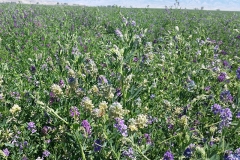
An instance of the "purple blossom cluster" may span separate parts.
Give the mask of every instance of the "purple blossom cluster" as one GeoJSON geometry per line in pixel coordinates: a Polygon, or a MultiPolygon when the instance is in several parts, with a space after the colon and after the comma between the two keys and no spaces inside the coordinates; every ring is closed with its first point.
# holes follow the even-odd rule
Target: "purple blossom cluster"
{"type": "Polygon", "coordinates": [[[81,124],[84,129],[85,129],[85,133],[88,135],[92,134],[91,133],[91,127],[88,121],[87,120],[83,120],[81,124]]]}
{"type": "Polygon", "coordinates": [[[215,115],[220,113],[221,111],[221,106],[218,104],[214,104],[211,108],[212,111],[215,115]]]}
{"type": "Polygon", "coordinates": [[[134,149],[133,151],[132,147],[128,148],[128,149],[123,151],[122,154],[122,156],[127,157],[133,160],[137,159],[136,158],[134,155],[134,149]]]}
{"type": "Polygon", "coordinates": [[[240,80],[240,66],[236,71],[236,75],[238,80],[240,80]]]}
{"type": "Polygon", "coordinates": [[[149,144],[153,143],[152,142],[150,134],[146,134],[148,133],[144,134],[145,140],[146,138],[146,143],[149,144]]]}
{"type": "Polygon", "coordinates": [[[226,73],[222,73],[224,72],[220,73],[219,77],[218,75],[218,81],[220,82],[224,82],[222,81],[226,80],[226,73]]]}
{"type": "Polygon", "coordinates": [[[226,109],[222,109],[220,113],[221,120],[220,125],[221,130],[223,127],[229,127],[230,123],[231,125],[232,117],[232,113],[230,109],[228,108],[224,108],[226,109]]]}
{"type": "Polygon", "coordinates": [[[187,148],[186,148],[183,154],[186,158],[190,158],[192,155],[192,151],[189,147],[187,148]]]}
{"type": "Polygon", "coordinates": [[[172,153],[170,152],[172,151],[168,151],[166,152],[165,153],[163,159],[164,160],[174,160],[174,157],[172,153]]]}
{"type": "Polygon", "coordinates": [[[114,127],[118,129],[118,131],[123,135],[121,136],[127,137],[128,135],[127,131],[127,127],[124,123],[124,120],[119,118],[114,119],[116,120],[116,124],[114,124],[114,127]]]}
{"type": "Polygon", "coordinates": [[[79,109],[75,106],[74,106],[70,108],[70,116],[74,118],[75,118],[79,117],[80,113],[79,114],[79,109]]]}
{"type": "Polygon", "coordinates": [[[233,153],[233,151],[226,151],[224,156],[224,160],[240,160],[240,148],[236,149],[233,153]]]}
{"type": "Polygon", "coordinates": [[[43,157],[49,157],[50,153],[48,150],[44,150],[43,153],[43,157]]]}
{"type": "Polygon", "coordinates": [[[118,37],[122,38],[123,36],[122,32],[118,29],[117,30],[116,28],[115,33],[118,37]]]}
{"type": "Polygon", "coordinates": [[[35,133],[37,131],[36,128],[35,123],[33,122],[29,122],[27,127],[29,131],[32,131],[30,132],[35,133]]]}
{"type": "Polygon", "coordinates": [[[232,113],[230,109],[228,108],[222,109],[220,105],[216,104],[214,104],[211,108],[214,114],[219,114],[221,119],[221,121],[219,125],[220,129],[224,128],[225,127],[229,127],[230,123],[231,125],[232,117],[232,113]]]}
{"type": "Polygon", "coordinates": [[[95,140],[94,145],[94,150],[95,152],[99,152],[101,150],[102,146],[100,145],[102,145],[102,141],[100,139],[96,139],[98,140],[95,140]]]}
{"type": "Polygon", "coordinates": [[[231,91],[226,90],[226,91],[221,92],[220,96],[220,100],[224,102],[228,102],[232,103],[233,102],[233,98],[230,92],[231,91]]]}
{"type": "Polygon", "coordinates": [[[6,147],[4,150],[3,148],[3,153],[4,153],[6,157],[8,157],[10,153],[8,149],[6,147]]]}

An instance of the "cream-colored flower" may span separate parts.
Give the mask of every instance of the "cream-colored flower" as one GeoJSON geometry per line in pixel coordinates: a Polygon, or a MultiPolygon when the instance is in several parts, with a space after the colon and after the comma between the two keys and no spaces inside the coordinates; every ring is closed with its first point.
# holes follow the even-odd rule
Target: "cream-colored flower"
{"type": "Polygon", "coordinates": [[[128,128],[132,131],[137,131],[138,129],[136,125],[132,124],[130,124],[128,128]]]}
{"type": "Polygon", "coordinates": [[[99,92],[99,90],[97,86],[96,85],[92,86],[92,89],[91,89],[93,93],[95,93],[99,92]]]}
{"type": "Polygon", "coordinates": [[[109,107],[109,111],[110,117],[115,118],[121,118],[122,120],[124,113],[125,115],[125,110],[123,109],[121,104],[119,102],[115,102],[109,107]]]}
{"type": "Polygon", "coordinates": [[[68,71],[68,75],[71,77],[75,78],[75,74],[74,70],[70,69],[68,71]]]}
{"type": "Polygon", "coordinates": [[[63,92],[60,86],[55,84],[54,83],[51,87],[52,92],[57,96],[59,96],[63,94],[63,92]]]}
{"type": "Polygon", "coordinates": [[[139,114],[136,119],[135,121],[138,127],[141,128],[147,127],[147,121],[148,123],[147,115],[139,114]]]}
{"type": "Polygon", "coordinates": [[[108,108],[107,103],[106,101],[102,101],[99,105],[99,109],[101,110],[105,110],[104,111],[108,108]]]}
{"type": "Polygon", "coordinates": [[[182,112],[182,108],[180,107],[176,107],[175,110],[174,114],[175,113],[177,115],[181,113],[182,112]]]}
{"type": "Polygon", "coordinates": [[[94,106],[91,99],[88,97],[84,97],[82,101],[82,103],[84,106],[86,110],[93,111],[91,110],[95,107],[94,106]]]}
{"type": "Polygon", "coordinates": [[[180,120],[180,123],[185,126],[189,125],[188,124],[188,117],[185,115],[183,115],[180,120]]]}
{"type": "Polygon", "coordinates": [[[13,114],[19,111],[21,111],[21,107],[18,106],[20,105],[15,104],[14,105],[10,110],[11,113],[13,114]]]}

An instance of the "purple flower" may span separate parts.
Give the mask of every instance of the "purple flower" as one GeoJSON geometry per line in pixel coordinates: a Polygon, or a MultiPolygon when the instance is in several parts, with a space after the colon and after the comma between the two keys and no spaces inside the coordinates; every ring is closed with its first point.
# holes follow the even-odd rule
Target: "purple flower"
{"type": "Polygon", "coordinates": [[[140,59],[139,58],[135,56],[134,55],[133,61],[136,62],[140,59]]]}
{"type": "Polygon", "coordinates": [[[70,108],[70,116],[74,118],[77,117],[79,117],[80,114],[78,108],[75,106],[74,106],[70,108]]]}
{"type": "Polygon", "coordinates": [[[151,139],[150,134],[144,134],[145,140],[146,138],[146,143],[149,144],[153,143],[152,142],[151,139]]]}
{"type": "Polygon", "coordinates": [[[131,159],[136,159],[135,155],[134,157],[134,152],[132,148],[131,147],[129,148],[128,149],[123,151],[122,154],[122,155],[131,159]]]}
{"type": "Polygon", "coordinates": [[[190,148],[188,148],[184,151],[184,155],[186,158],[190,158],[192,154],[192,152],[190,148]]]}
{"type": "Polygon", "coordinates": [[[36,128],[35,123],[33,122],[29,122],[28,125],[28,130],[29,130],[33,133],[35,133],[37,131],[36,128]]]}
{"type": "Polygon", "coordinates": [[[8,149],[6,148],[2,150],[4,151],[3,152],[5,155],[6,156],[8,157],[10,153],[8,149]]]}
{"type": "Polygon", "coordinates": [[[233,100],[233,98],[230,92],[231,91],[223,91],[222,93],[221,91],[220,97],[221,101],[228,102],[230,102],[230,104],[233,100]]]}
{"type": "Polygon", "coordinates": [[[228,61],[225,60],[222,62],[224,67],[229,67],[230,69],[230,66],[228,62],[228,61]]]}
{"type": "Polygon", "coordinates": [[[24,157],[23,155],[22,160],[28,160],[28,159],[25,155],[24,157]]]}
{"type": "Polygon", "coordinates": [[[214,104],[211,108],[212,111],[215,115],[220,113],[221,111],[221,106],[218,104],[214,104]]]}
{"type": "MultiPolygon", "coordinates": [[[[240,158],[240,154],[234,153],[231,151],[226,151],[225,155],[224,156],[224,160],[239,160],[240,158]]],[[[236,152],[236,151],[235,150],[235,152],[236,152]]]]}
{"type": "Polygon", "coordinates": [[[121,97],[122,95],[121,88],[116,88],[116,90],[115,94],[117,97],[121,97]]]}
{"type": "Polygon", "coordinates": [[[211,89],[211,86],[206,86],[208,87],[204,87],[206,88],[203,90],[208,91],[211,89]]]}
{"type": "Polygon", "coordinates": [[[174,157],[172,153],[170,152],[172,151],[167,151],[164,155],[163,160],[174,160],[174,157]]]}
{"type": "Polygon", "coordinates": [[[43,152],[43,157],[48,157],[50,154],[51,153],[47,150],[46,150],[44,151],[43,152]]]}
{"type": "Polygon", "coordinates": [[[107,79],[104,75],[100,75],[98,79],[98,83],[103,84],[108,84],[108,80],[107,79]]]}
{"type": "Polygon", "coordinates": [[[240,119],[240,112],[238,112],[236,116],[236,118],[240,119]]]}
{"type": "Polygon", "coordinates": [[[32,65],[30,68],[30,71],[34,74],[36,71],[36,67],[32,65]]]}
{"type": "Polygon", "coordinates": [[[41,129],[41,133],[44,135],[47,135],[48,132],[50,128],[51,127],[45,126],[41,129]]]}
{"type": "Polygon", "coordinates": [[[155,98],[155,94],[151,94],[150,97],[151,99],[155,98]]]}
{"type": "Polygon", "coordinates": [[[221,82],[225,80],[226,78],[226,73],[220,73],[220,75],[218,77],[218,81],[221,82]]]}
{"type": "Polygon", "coordinates": [[[217,44],[214,48],[214,52],[218,52],[216,51],[220,48],[219,47],[217,44]]]}
{"type": "Polygon", "coordinates": [[[220,53],[224,55],[228,54],[227,53],[226,51],[222,50],[220,53]]]}
{"type": "Polygon", "coordinates": [[[124,123],[124,120],[123,120],[119,118],[114,119],[116,120],[116,124],[113,126],[118,129],[118,131],[123,135],[121,136],[127,137],[128,135],[127,131],[127,127],[124,123]]]}
{"type": "Polygon", "coordinates": [[[100,139],[96,139],[98,140],[95,140],[94,145],[94,150],[95,152],[99,152],[101,150],[102,146],[101,147],[102,143],[101,145],[102,141],[100,139]]]}
{"type": "Polygon", "coordinates": [[[122,38],[123,36],[122,32],[118,29],[117,30],[116,28],[115,33],[118,37],[122,38]]]}
{"type": "Polygon", "coordinates": [[[222,109],[220,113],[221,120],[220,125],[221,130],[223,127],[228,127],[231,123],[232,117],[232,113],[230,109],[228,108],[224,108],[226,109],[222,109]]]}
{"type": "Polygon", "coordinates": [[[86,134],[90,135],[91,133],[91,127],[88,121],[87,120],[83,120],[81,124],[84,128],[86,133],[86,134]]]}
{"type": "Polygon", "coordinates": [[[64,82],[65,81],[61,79],[59,82],[59,85],[61,88],[65,86],[64,82]]]}
{"type": "Polygon", "coordinates": [[[132,21],[131,24],[132,26],[136,26],[136,22],[134,21],[132,21]]]}
{"type": "Polygon", "coordinates": [[[236,71],[236,75],[238,80],[240,80],[240,66],[236,71]]]}

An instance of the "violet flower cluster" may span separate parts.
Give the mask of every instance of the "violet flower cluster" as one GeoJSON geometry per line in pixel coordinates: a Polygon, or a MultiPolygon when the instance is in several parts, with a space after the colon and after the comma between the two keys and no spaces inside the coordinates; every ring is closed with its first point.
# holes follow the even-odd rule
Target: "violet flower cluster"
{"type": "Polygon", "coordinates": [[[232,103],[233,102],[233,98],[230,92],[231,91],[226,91],[228,90],[221,92],[220,96],[220,100],[224,102],[228,102],[232,103]]]}
{"type": "Polygon", "coordinates": [[[74,118],[75,118],[79,117],[80,113],[79,114],[79,109],[75,106],[74,106],[70,108],[70,116],[74,118]]]}
{"type": "Polygon", "coordinates": [[[83,120],[81,124],[82,124],[82,126],[85,130],[86,134],[89,135],[91,134],[91,127],[88,121],[87,120],[83,120]]]}
{"type": "Polygon", "coordinates": [[[164,155],[163,160],[174,160],[174,157],[172,153],[170,152],[172,151],[167,151],[164,155]]]}
{"type": "Polygon", "coordinates": [[[220,105],[218,104],[214,104],[211,108],[212,111],[215,115],[218,114],[220,115],[221,121],[219,125],[220,129],[224,128],[225,127],[229,127],[230,123],[231,125],[232,117],[232,113],[230,109],[228,108],[222,109],[220,105]]]}
{"type": "Polygon", "coordinates": [[[226,73],[220,73],[219,77],[218,75],[218,81],[220,82],[224,82],[222,81],[226,80],[226,73]]]}
{"type": "Polygon", "coordinates": [[[123,151],[122,154],[122,156],[130,158],[131,160],[135,160],[136,158],[134,155],[134,151],[131,147],[129,148],[128,149],[123,151]]]}
{"type": "Polygon", "coordinates": [[[240,80],[240,66],[236,71],[236,75],[238,80],[240,80]]]}
{"type": "Polygon", "coordinates": [[[121,136],[127,137],[128,135],[127,131],[127,127],[124,123],[124,120],[119,118],[114,119],[116,120],[116,124],[113,126],[118,129],[118,131],[123,135],[121,136]]]}
{"type": "Polygon", "coordinates": [[[240,160],[240,148],[236,149],[233,153],[233,151],[228,151],[225,153],[224,160],[240,160]]]}
{"type": "Polygon", "coordinates": [[[37,131],[36,128],[35,123],[33,122],[29,122],[27,127],[29,131],[30,130],[33,134],[34,133],[37,131]]]}

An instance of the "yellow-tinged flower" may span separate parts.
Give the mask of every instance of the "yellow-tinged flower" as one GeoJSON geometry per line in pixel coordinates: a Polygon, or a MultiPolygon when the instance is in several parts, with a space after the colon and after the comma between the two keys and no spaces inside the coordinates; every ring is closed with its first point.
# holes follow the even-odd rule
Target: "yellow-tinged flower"
{"type": "Polygon", "coordinates": [[[99,92],[99,90],[97,86],[95,84],[92,88],[92,91],[95,93],[99,92]]]}
{"type": "Polygon", "coordinates": [[[63,94],[63,92],[60,86],[56,84],[53,84],[51,87],[52,92],[57,96],[59,96],[63,94]]]}
{"type": "Polygon", "coordinates": [[[183,115],[180,120],[180,123],[185,126],[189,125],[188,124],[188,117],[185,115],[183,115]]]}
{"type": "Polygon", "coordinates": [[[21,107],[18,106],[20,105],[15,104],[14,105],[10,110],[11,113],[13,114],[19,111],[21,111],[21,107]]]}
{"type": "Polygon", "coordinates": [[[68,71],[68,75],[71,77],[75,78],[75,74],[74,70],[70,69],[68,71]]]}
{"type": "Polygon", "coordinates": [[[99,105],[99,109],[101,110],[105,110],[104,111],[108,108],[107,103],[106,101],[102,101],[99,105]]]}
{"type": "Polygon", "coordinates": [[[88,97],[84,97],[82,101],[83,106],[84,104],[85,109],[90,110],[88,111],[93,111],[91,110],[95,107],[94,106],[91,99],[88,97]]]}
{"type": "Polygon", "coordinates": [[[124,113],[125,115],[125,110],[123,109],[121,104],[118,102],[114,102],[109,108],[109,113],[110,111],[109,115],[110,113],[110,117],[115,118],[121,118],[122,120],[124,113]]]}
{"type": "Polygon", "coordinates": [[[137,131],[138,129],[136,125],[132,124],[130,124],[128,128],[132,131],[137,131]]]}
{"type": "Polygon", "coordinates": [[[137,117],[137,119],[135,121],[139,128],[142,128],[147,127],[147,121],[148,123],[147,115],[139,114],[137,117]]]}

